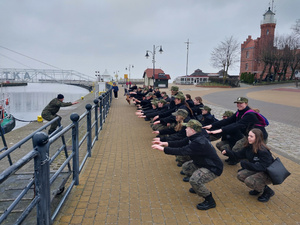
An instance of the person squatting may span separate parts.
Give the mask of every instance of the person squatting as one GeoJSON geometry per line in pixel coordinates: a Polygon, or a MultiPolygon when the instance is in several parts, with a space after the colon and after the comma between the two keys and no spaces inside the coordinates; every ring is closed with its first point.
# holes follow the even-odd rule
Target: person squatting
{"type": "Polygon", "coordinates": [[[251,109],[248,103],[248,99],[244,97],[239,97],[234,102],[237,108],[237,112],[227,111],[224,112],[222,119],[218,120],[212,113],[213,110],[208,106],[204,105],[201,96],[196,96],[193,100],[190,94],[185,95],[180,91],[178,86],[172,86],[170,96],[156,88],[152,91],[152,87],[135,87],[126,100],[133,101],[137,108],[136,114],[138,117],[150,122],[150,125],[156,137],[152,139],[152,148],[176,157],[177,166],[182,168],[179,174],[184,175],[183,182],[189,182],[191,186],[189,192],[197,195],[205,199],[195,207],[200,210],[206,210],[217,207],[212,191],[207,188],[206,184],[221,176],[223,169],[223,163],[211,142],[216,141],[216,146],[221,155],[229,157],[224,161],[233,166],[239,163],[241,167],[238,171],[237,178],[250,188],[249,195],[254,196],[258,195],[257,200],[261,202],[267,202],[275,193],[268,185],[272,184],[269,176],[266,172],[266,168],[274,161],[269,147],[266,145],[268,134],[265,127],[269,123],[264,123],[263,118],[258,109],[251,109]]]}

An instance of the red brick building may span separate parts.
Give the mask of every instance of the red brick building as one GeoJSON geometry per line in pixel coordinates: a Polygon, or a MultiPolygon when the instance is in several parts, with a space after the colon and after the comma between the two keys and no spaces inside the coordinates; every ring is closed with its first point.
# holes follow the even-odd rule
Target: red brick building
{"type": "Polygon", "coordinates": [[[156,69],[153,71],[154,70],[149,68],[145,70],[143,76],[144,80],[144,84],[147,86],[151,85],[155,87],[159,87],[168,88],[168,80],[171,79],[169,74],[165,74],[165,72],[161,69],[156,69]]]}
{"type": "MultiPolygon", "coordinates": [[[[272,47],[274,46],[274,38],[276,23],[276,21],[274,17],[275,13],[271,12],[270,7],[267,12],[263,16],[263,20],[260,25],[261,33],[260,37],[255,40],[253,40],[250,34],[247,39],[241,46],[241,53],[240,70],[240,74],[245,72],[260,75],[262,72],[264,67],[264,63],[259,60],[261,50],[267,46],[272,47]]],[[[265,73],[264,77],[267,75],[265,73]]]]}

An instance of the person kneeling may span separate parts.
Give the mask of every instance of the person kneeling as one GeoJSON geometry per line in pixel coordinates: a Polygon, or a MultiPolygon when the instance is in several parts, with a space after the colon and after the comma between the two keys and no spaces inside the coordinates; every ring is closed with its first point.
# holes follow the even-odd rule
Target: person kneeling
{"type": "Polygon", "coordinates": [[[158,141],[153,143],[152,148],[162,151],[166,154],[175,155],[189,155],[192,160],[184,163],[182,167],[184,174],[188,176],[184,178],[184,181],[189,182],[192,187],[188,190],[192,193],[195,193],[201,197],[205,198],[205,201],[197,205],[197,209],[202,210],[207,210],[211,208],[215,208],[216,206],[215,200],[213,199],[212,194],[207,188],[205,184],[213,180],[217,177],[221,175],[223,170],[223,164],[209,140],[203,135],[201,122],[193,119],[187,123],[183,124],[186,128],[186,133],[187,137],[181,140],[176,141],[162,142],[158,141]]]}
{"type": "Polygon", "coordinates": [[[246,159],[249,161],[241,161],[241,167],[243,168],[238,171],[237,177],[240,181],[244,182],[247,186],[253,190],[249,191],[249,195],[259,195],[262,191],[263,193],[258,197],[258,201],[262,202],[266,202],[276,193],[267,185],[272,183],[271,179],[266,172],[267,167],[271,165],[273,161],[273,158],[269,148],[265,144],[263,136],[263,132],[259,128],[254,128],[248,132],[248,141],[245,145],[243,149],[237,152],[229,150],[223,150],[222,154],[226,155],[235,159],[246,159]]]}

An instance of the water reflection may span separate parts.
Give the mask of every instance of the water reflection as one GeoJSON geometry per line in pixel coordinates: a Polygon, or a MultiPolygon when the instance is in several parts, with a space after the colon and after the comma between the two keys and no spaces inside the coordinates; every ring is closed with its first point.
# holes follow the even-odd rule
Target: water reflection
{"type": "MultiPolygon", "coordinates": [[[[72,102],[78,100],[90,92],[86,89],[71,85],[57,84],[30,83],[29,83],[27,86],[13,87],[2,87],[1,90],[4,93],[8,93],[10,97],[9,108],[10,113],[14,115],[18,119],[27,121],[36,120],[38,115],[40,115],[43,109],[53,98],[57,97],[57,94],[63,94],[65,98],[63,102],[72,102]]],[[[29,123],[24,122],[16,121],[16,129],[29,123]]]]}

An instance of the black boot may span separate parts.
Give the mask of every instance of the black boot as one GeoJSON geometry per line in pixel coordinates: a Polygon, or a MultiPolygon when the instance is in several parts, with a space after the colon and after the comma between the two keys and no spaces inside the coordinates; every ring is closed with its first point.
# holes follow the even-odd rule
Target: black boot
{"type": "Polygon", "coordinates": [[[255,196],[253,195],[257,195],[261,193],[255,190],[251,190],[250,189],[249,194],[255,196]]]}
{"type": "Polygon", "coordinates": [[[258,201],[263,202],[265,202],[269,201],[270,198],[275,194],[273,190],[269,187],[266,185],[264,189],[264,191],[262,195],[258,197],[258,201]]]}
{"type": "Polygon", "coordinates": [[[185,182],[189,182],[190,178],[190,177],[187,176],[183,178],[184,183],[185,182]]]}
{"type": "Polygon", "coordinates": [[[197,205],[197,209],[202,210],[207,210],[211,208],[215,208],[216,206],[216,204],[212,196],[212,193],[210,193],[210,195],[206,197],[205,196],[205,201],[197,205]]]}

